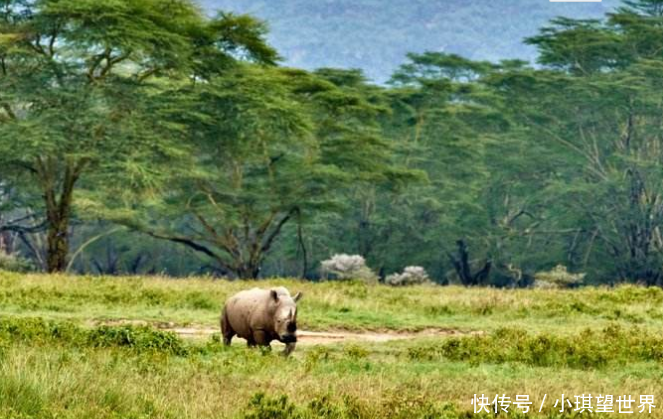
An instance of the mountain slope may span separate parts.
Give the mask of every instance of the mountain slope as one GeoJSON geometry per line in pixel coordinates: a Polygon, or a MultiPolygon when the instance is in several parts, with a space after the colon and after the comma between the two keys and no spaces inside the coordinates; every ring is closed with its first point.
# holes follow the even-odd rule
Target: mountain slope
{"type": "Polygon", "coordinates": [[[385,81],[397,66],[404,62],[406,52],[441,51],[460,54],[473,59],[499,60],[505,58],[533,59],[536,51],[522,44],[522,38],[535,34],[539,28],[552,18],[561,15],[578,18],[599,17],[619,4],[619,0],[605,0],[601,3],[553,3],[548,0],[200,0],[207,11],[220,10],[251,14],[268,21],[271,29],[270,41],[285,58],[285,64],[305,68],[330,67],[361,68],[373,79],[379,82],[385,81]]]}

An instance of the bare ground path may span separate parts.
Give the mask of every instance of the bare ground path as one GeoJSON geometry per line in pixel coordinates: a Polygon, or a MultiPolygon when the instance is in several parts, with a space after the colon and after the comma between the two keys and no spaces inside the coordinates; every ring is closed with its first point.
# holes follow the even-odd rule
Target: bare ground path
{"type": "MultiPolygon", "coordinates": [[[[355,342],[362,342],[377,343],[416,338],[462,336],[482,334],[484,332],[478,331],[467,332],[451,329],[431,328],[416,332],[406,331],[364,331],[360,332],[339,330],[319,332],[301,330],[297,331],[298,345],[313,345],[355,342]]],[[[219,333],[219,328],[200,325],[178,326],[173,323],[165,322],[151,322],[140,320],[114,320],[110,321],[95,322],[94,325],[120,325],[124,324],[141,325],[149,325],[165,331],[171,331],[184,338],[191,339],[206,339],[215,333],[219,333]]]]}

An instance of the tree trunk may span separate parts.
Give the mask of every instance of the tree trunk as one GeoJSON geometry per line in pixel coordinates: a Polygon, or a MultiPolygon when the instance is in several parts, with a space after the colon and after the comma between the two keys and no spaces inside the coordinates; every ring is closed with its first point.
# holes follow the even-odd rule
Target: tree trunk
{"type": "Polygon", "coordinates": [[[67,269],[67,259],[69,252],[69,231],[71,211],[73,195],[73,187],[75,182],[70,179],[67,181],[73,183],[63,188],[59,202],[47,199],[47,218],[48,222],[47,243],[47,269],[48,273],[63,272],[67,269]]]}
{"type": "Polygon", "coordinates": [[[49,273],[66,271],[67,265],[67,258],[69,251],[69,230],[73,199],[74,188],[86,163],[84,160],[77,161],[65,160],[62,176],[61,187],[57,188],[58,180],[58,163],[51,157],[37,159],[36,166],[36,172],[42,187],[46,210],[46,218],[48,223],[46,268],[49,273]]]}
{"type": "Polygon", "coordinates": [[[256,264],[252,263],[246,263],[236,269],[235,273],[239,279],[258,279],[260,271],[260,263],[256,264]]]}
{"type": "Polygon", "coordinates": [[[459,240],[456,242],[458,249],[458,257],[456,257],[452,254],[448,254],[461,283],[465,286],[475,286],[484,284],[487,280],[489,278],[492,266],[492,261],[487,259],[482,269],[475,273],[472,272],[469,260],[469,250],[464,240],[459,240]]]}
{"type": "Polygon", "coordinates": [[[62,219],[54,220],[49,220],[49,224],[47,238],[47,271],[50,273],[65,271],[67,266],[67,258],[69,251],[69,237],[68,233],[69,221],[67,216],[62,219]]]}
{"type": "MultiPolygon", "coordinates": [[[[260,273],[263,262],[272,245],[281,232],[284,225],[288,223],[295,214],[300,214],[300,209],[297,207],[292,208],[276,223],[277,213],[272,214],[254,233],[249,234],[253,229],[250,223],[247,220],[244,226],[244,239],[246,251],[230,252],[236,261],[234,272],[241,279],[257,279],[260,273]],[[247,255],[245,260],[242,255],[247,255]],[[271,229],[271,233],[267,232],[271,229]]],[[[234,242],[242,242],[242,240],[236,237],[234,242]]]]}

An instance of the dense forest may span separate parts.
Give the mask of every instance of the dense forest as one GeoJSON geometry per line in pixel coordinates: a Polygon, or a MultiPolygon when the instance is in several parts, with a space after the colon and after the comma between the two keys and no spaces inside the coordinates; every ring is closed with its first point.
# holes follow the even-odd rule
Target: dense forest
{"type": "Polygon", "coordinates": [[[270,30],[267,39],[284,56],[286,65],[308,69],[323,67],[362,68],[370,80],[380,83],[387,81],[408,53],[422,53],[428,51],[458,54],[470,59],[496,61],[513,58],[535,61],[536,49],[523,43],[523,38],[535,35],[540,27],[557,16],[570,16],[578,19],[598,18],[620,4],[620,0],[604,0],[598,3],[555,3],[545,0],[323,0],[316,1],[304,0],[201,0],[207,11],[212,14],[217,10],[251,14],[268,22],[270,30]]]}
{"type": "Polygon", "coordinates": [[[279,52],[267,43],[267,25],[251,16],[221,13],[211,18],[188,0],[120,0],[106,3],[93,0],[0,0],[0,268],[49,272],[199,274],[246,278],[277,276],[320,278],[320,262],[337,253],[360,254],[382,278],[407,266],[421,266],[439,283],[459,281],[471,285],[528,286],[535,274],[563,264],[570,272],[585,273],[587,283],[641,282],[650,285],[663,285],[663,136],[663,0],[629,0],[600,20],[556,18],[524,41],[538,52],[536,67],[520,60],[480,61],[442,52],[411,53],[385,86],[370,84],[360,70],[325,68],[312,71],[281,66],[279,52]]]}

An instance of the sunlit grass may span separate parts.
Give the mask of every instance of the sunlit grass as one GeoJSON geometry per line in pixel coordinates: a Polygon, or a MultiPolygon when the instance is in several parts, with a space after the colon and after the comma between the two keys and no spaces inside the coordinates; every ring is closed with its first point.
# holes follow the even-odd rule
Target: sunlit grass
{"type": "Polygon", "coordinates": [[[384,286],[366,286],[360,283],[329,282],[316,284],[293,280],[277,280],[236,282],[197,278],[176,280],[154,277],[89,277],[0,274],[0,315],[35,316],[84,322],[123,319],[156,322],[171,322],[178,325],[193,324],[216,328],[221,307],[227,297],[241,289],[282,285],[294,292],[302,290],[305,296],[300,305],[300,327],[312,330],[346,329],[351,330],[418,330],[430,328],[490,331],[509,326],[525,328],[532,331],[554,331],[558,333],[574,333],[586,328],[602,328],[610,324],[635,325],[646,329],[663,331],[663,291],[658,288],[644,288],[629,286],[614,288],[586,288],[578,290],[538,290],[470,289],[459,287],[418,287],[396,288],[384,286]]]}
{"type": "Polygon", "coordinates": [[[591,288],[569,291],[471,289],[456,287],[367,287],[359,283],[308,283],[291,280],[275,280],[246,283],[196,279],[76,277],[0,273],[0,418],[137,418],[363,418],[460,418],[472,413],[472,394],[528,395],[537,406],[547,394],[542,415],[555,417],[554,401],[562,395],[595,394],[631,395],[654,394],[659,406],[650,417],[663,419],[663,337],[660,317],[663,292],[657,288],[591,288]],[[221,304],[228,295],[246,287],[282,285],[306,293],[299,310],[303,329],[412,330],[432,328],[486,331],[480,335],[408,339],[383,343],[350,343],[299,347],[287,360],[276,351],[264,353],[238,344],[226,349],[215,340],[187,340],[150,328],[96,325],[103,320],[145,320],[156,325],[168,322],[216,327],[221,304]]]}

